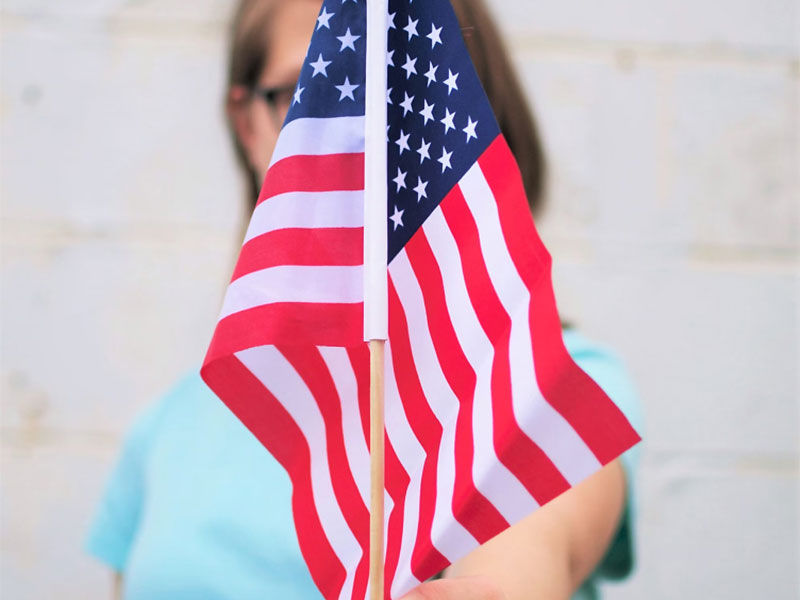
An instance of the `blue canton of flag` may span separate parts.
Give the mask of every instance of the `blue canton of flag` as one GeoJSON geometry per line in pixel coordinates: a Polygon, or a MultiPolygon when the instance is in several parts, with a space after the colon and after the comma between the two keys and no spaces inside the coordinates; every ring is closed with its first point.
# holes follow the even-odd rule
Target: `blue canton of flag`
{"type": "Polygon", "coordinates": [[[327,118],[347,116],[361,116],[365,115],[366,15],[364,0],[348,0],[344,2],[328,1],[324,2],[298,83],[286,123],[301,118],[327,118]]]}
{"type": "MultiPolygon", "coordinates": [[[[486,96],[469,57],[465,51],[459,23],[447,2],[390,2],[388,21],[388,87],[387,91],[388,123],[389,261],[393,258],[500,132],[488,101],[478,102],[486,96]]],[[[364,0],[333,1],[324,2],[286,122],[302,118],[324,118],[365,115],[365,80],[366,20],[364,0]]]]}
{"type": "Polygon", "coordinates": [[[388,128],[389,210],[389,261],[395,256],[500,132],[464,45],[459,24],[448,2],[419,2],[390,2],[388,42],[388,128]]]}

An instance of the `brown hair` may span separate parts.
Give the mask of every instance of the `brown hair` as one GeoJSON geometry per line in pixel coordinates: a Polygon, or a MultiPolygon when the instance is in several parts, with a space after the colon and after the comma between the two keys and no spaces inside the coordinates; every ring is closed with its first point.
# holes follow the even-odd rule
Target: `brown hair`
{"type": "MultiPolygon", "coordinates": [[[[254,88],[269,58],[269,42],[268,38],[269,24],[279,0],[241,0],[234,15],[231,28],[228,75],[228,90],[235,86],[243,86],[247,88],[254,88]]],[[[228,126],[242,172],[246,174],[248,187],[248,209],[252,211],[258,198],[261,182],[258,175],[250,167],[246,153],[229,119],[228,126]]]]}
{"type": "MultiPolygon", "coordinates": [[[[538,213],[543,203],[546,169],[544,153],[534,118],[498,28],[483,0],[452,0],[452,5],[461,24],[464,38],[476,70],[491,104],[501,130],[519,165],[529,204],[533,213],[538,213]]],[[[233,20],[228,85],[254,86],[268,59],[269,46],[267,36],[268,25],[274,8],[280,0],[241,0],[233,20]]],[[[230,128],[239,162],[248,177],[249,189],[249,209],[254,207],[259,191],[260,182],[250,168],[245,154],[231,126],[230,128]]]]}
{"type": "Polygon", "coordinates": [[[546,177],[546,166],[544,152],[534,117],[497,25],[486,6],[484,0],[452,0],[452,5],[462,27],[462,33],[476,71],[489,100],[500,128],[519,166],[531,211],[538,213],[543,203],[546,177]]]}

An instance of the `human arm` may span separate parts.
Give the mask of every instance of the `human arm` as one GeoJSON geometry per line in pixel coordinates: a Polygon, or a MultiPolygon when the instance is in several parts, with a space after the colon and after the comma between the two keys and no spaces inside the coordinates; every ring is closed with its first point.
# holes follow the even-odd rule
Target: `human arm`
{"type": "Polygon", "coordinates": [[[112,571],[113,580],[112,583],[112,592],[111,596],[112,600],[121,600],[122,598],[123,574],[117,571],[112,571]]]}
{"type": "Polygon", "coordinates": [[[493,600],[567,600],[591,573],[603,557],[618,527],[626,501],[625,475],[621,463],[617,459],[446,569],[445,579],[421,585],[403,600],[454,600],[458,599],[493,600]]]}
{"type": "Polygon", "coordinates": [[[123,574],[138,530],[144,504],[145,490],[145,473],[148,457],[162,409],[162,402],[157,402],[149,405],[137,418],[126,434],[94,514],[84,542],[86,552],[110,569],[110,596],[116,600],[123,598],[123,574]]]}

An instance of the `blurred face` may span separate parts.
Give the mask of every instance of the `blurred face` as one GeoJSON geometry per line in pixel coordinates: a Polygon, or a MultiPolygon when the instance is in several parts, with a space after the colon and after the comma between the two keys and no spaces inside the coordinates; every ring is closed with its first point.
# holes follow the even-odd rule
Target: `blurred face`
{"type": "Polygon", "coordinates": [[[320,0],[282,0],[276,9],[270,22],[269,31],[265,32],[269,41],[268,60],[261,73],[254,91],[237,86],[230,90],[228,107],[236,133],[246,153],[251,168],[261,181],[265,177],[281,126],[291,105],[295,85],[298,79],[321,5],[320,0]]]}

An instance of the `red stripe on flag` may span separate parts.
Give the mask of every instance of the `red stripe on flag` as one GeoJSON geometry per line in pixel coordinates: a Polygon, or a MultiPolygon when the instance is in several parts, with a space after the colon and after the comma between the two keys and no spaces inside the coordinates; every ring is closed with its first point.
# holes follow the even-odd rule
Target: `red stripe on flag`
{"type": "Polygon", "coordinates": [[[540,505],[569,488],[569,484],[544,451],[527,436],[517,423],[513,409],[509,353],[511,318],[506,312],[492,284],[480,246],[478,228],[473,216],[460,189],[457,185],[439,206],[456,241],[461,258],[463,274],[472,305],[480,324],[493,346],[495,354],[491,374],[492,404],[494,419],[494,445],[498,458],[520,481],[540,505]]]}
{"type": "Polygon", "coordinates": [[[351,345],[363,343],[363,303],[345,304],[305,303],[292,302],[268,304],[234,313],[219,321],[204,362],[208,363],[216,359],[248,348],[265,345],[286,344],[296,343],[298,339],[320,346],[335,346],[347,343],[351,345]]]}
{"type": "Polygon", "coordinates": [[[354,479],[346,453],[342,425],[342,404],[330,372],[318,348],[309,346],[284,345],[277,348],[298,373],[313,396],[324,420],[329,472],[337,502],[347,524],[362,548],[362,555],[354,576],[353,598],[365,597],[369,572],[369,511],[363,502],[354,479]]]}
{"type": "Polygon", "coordinates": [[[299,545],[315,583],[326,598],[338,597],[346,578],[346,571],[334,551],[322,528],[314,502],[311,480],[310,451],[308,443],[297,425],[282,405],[235,356],[227,356],[202,367],[201,374],[206,383],[227,405],[269,451],[288,473],[292,482],[292,504],[299,545]]]}
{"type": "Polygon", "coordinates": [[[385,579],[384,598],[389,600],[391,596],[391,589],[397,570],[402,541],[402,537],[404,522],[404,513],[406,496],[411,479],[404,469],[388,437],[385,435],[385,472],[386,489],[394,503],[388,522],[387,532],[385,562],[385,579]]]}
{"type": "Polygon", "coordinates": [[[258,205],[269,198],[283,193],[292,192],[355,191],[364,189],[364,153],[353,153],[351,154],[307,155],[289,156],[272,165],[267,172],[258,201],[258,205]]]}
{"type": "Polygon", "coordinates": [[[305,266],[357,266],[363,264],[363,228],[320,228],[310,229],[288,228],[274,231],[255,237],[243,245],[235,270],[231,279],[233,281],[247,274],[271,267],[284,265],[305,266]]]}
{"type": "Polygon", "coordinates": [[[421,582],[446,568],[450,562],[433,546],[431,536],[436,494],[437,465],[442,435],[442,428],[432,411],[423,393],[412,357],[406,316],[390,276],[388,285],[389,297],[389,335],[391,339],[393,366],[399,394],[410,426],[425,451],[426,456],[421,476],[420,493],[420,512],[416,539],[411,559],[411,571],[421,582]]]}
{"type": "MultiPolygon", "coordinates": [[[[442,277],[435,257],[424,232],[421,227],[404,248],[417,279],[423,296],[428,326],[436,354],[444,376],[459,402],[455,436],[455,477],[453,497],[453,509],[456,519],[482,544],[509,526],[501,514],[475,486],[472,476],[474,453],[472,416],[476,381],[476,374],[460,346],[447,308],[442,277]]],[[[421,365],[421,368],[436,368],[436,365],[421,365]]]]}
{"type": "Polygon", "coordinates": [[[358,404],[364,438],[368,449],[370,444],[370,353],[368,345],[362,342],[357,345],[347,347],[346,350],[351,366],[356,378],[358,394],[358,404]]]}
{"type": "Polygon", "coordinates": [[[551,257],[539,238],[530,214],[521,178],[515,160],[503,137],[499,136],[479,159],[479,165],[495,197],[503,200],[498,202],[501,227],[512,258],[524,282],[531,292],[530,319],[537,381],[544,397],[570,424],[586,443],[601,463],[606,464],[641,439],[620,410],[606,395],[598,385],[576,365],[564,346],[551,278],[551,257]]]}

